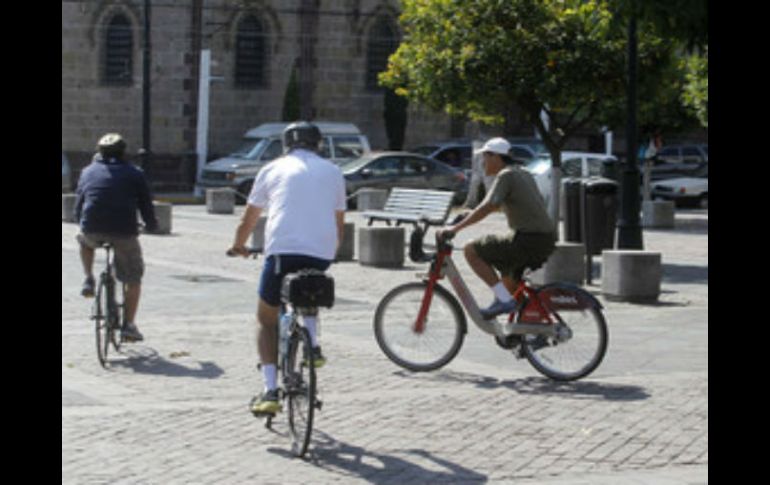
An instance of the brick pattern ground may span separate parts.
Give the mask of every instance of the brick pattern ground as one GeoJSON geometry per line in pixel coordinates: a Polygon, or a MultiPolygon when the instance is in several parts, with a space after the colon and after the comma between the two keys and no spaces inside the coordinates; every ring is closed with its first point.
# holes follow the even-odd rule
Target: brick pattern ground
{"type": "MultiPolygon", "coordinates": [[[[489,365],[462,354],[443,370],[418,375],[401,370],[383,356],[370,333],[373,308],[381,294],[401,280],[410,280],[414,267],[389,273],[349,263],[334,266],[341,303],[325,313],[322,340],[331,363],[319,372],[324,408],[319,414],[309,459],[290,459],[284,419],[279,419],[271,432],[245,410],[250,396],[262,386],[255,367],[253,310],[254,266],[210,256],[228,245],[235,219],[215,219],[191,208],[178,211],[179,236],[144,239],[149,268],[142,316],[148,343],[127,347],[106,372],[96,363],[91,327],[83,318],[89,306],[75,294],[80,280],[74,243],[75,226],[62,224],[62,482],[69,484],[112,483],[170,484],[247,483],[550,483],[577,483],[583,477],[605,477],[593,483],[660,483],[662,475],[681,473],[680,483],[705,483],[708,463],[708,372],[694,364],[661,372],[601,372],[578,383],[558,384],[538,376],[528,365],[498,350],[502,365],[489,365]],[[219,282],[204,284],[178,278],[203,273],[221,278],[219,282]],[[195,240],[177,251],[183,238],[195,240]]],[[[663,302],[687,300],[692,312],[708,301],[702,290],[688,293],[687,286],[674,286],[663,302]]],[[[634,324],[618,323],[610,330],[619,342],[607,360],[632,346],[634,324]]],[[[607,310],[610,316],[639,313],[639,307],[613,303],[607,310]]],[[[673,311],[666,304],[648,308],[649,313],[673,311]]],[[[707,328],[693,334],[707,343],[707,328]]],[[[629,359],[644,360],[629,348],[629,359]]]]}

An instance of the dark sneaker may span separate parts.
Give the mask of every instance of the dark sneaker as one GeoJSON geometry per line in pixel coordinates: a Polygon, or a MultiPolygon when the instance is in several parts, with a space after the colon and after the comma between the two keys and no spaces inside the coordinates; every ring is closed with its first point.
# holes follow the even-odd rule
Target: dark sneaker
{"type": "Polygon", "coordinates": [[[134,324],[125,324],[122,330],[121,336],[123,341],[130,342],[138,342],[144,340],[143,336],[134,324]]]}
{"type": "Polygon", "coordinates": [[[95,283],[94,278],[88,276],[84,282],[81,291],[81,296],[88,298],[94,297],[95,283]]]}
{"type": "MultiPolygon", "coordinates": [[[[322,353],[320,345],[311,349],[314,366],[316,369],[320,368],[324,366],[326,362],[326,360],[322,353]]],[[[307,357],[305,357],[304,363],[307,364],[307,357]]]]}
{"type": "Polygon", "coordinates": [[[250,411],[256,416],[273,415],[281,411],[281,406],[279,399],[278,388],[270,391],[265,392],[259,396],[255,396],[250,403],[250,411]]]}
{"type": "Polygon", "coordinates": [[[507,314],[512,312],[516,310],[517,304],[516,300],[512,300],[508,302],[502,302],[497,299],[488,307],[481,310],[481,316],[486,320],[492,319],[501,314],[507,314]]]}

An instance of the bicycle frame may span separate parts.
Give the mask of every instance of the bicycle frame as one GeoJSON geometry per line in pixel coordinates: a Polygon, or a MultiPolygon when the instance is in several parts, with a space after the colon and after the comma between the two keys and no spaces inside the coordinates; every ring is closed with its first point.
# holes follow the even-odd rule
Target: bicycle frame
{"type": "MultiPolygon", "coordinates": [[[[428,274],[427,286],[417,318],[414,325],[414,332],[420,334],[424,331],[425,324],[437,282],[446,276],[459,298],[462,305],[477,327],[486,333],[500,337],[504,337],[508,335],[538,334],[556,336],[556,327],[548,311],[541,303],[534,290],[527,286],[524,281],[520,281],[513,295],[523,306],[517,314],[522,315],[527,321],[514,323],[508,327],[508,331],[504,331],[495,320],[486,320],[482,317],[478,303],[464,281],[457,267],[451,257],[452,247],[448,245],[444,247],[440,247],[428,274]]],[[[509,325],[513,317],[513,313],[509,318],[509,325]]]]}

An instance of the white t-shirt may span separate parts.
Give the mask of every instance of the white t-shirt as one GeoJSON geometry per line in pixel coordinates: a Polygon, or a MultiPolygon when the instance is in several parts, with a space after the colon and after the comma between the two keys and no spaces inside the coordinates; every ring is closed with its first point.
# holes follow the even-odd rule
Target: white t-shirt
{"type": "Polygon", "coordinates": [[[334,260],[338,237],[335,212],[346,210],[346,198],[344,177],[339,167],[307,150],[295,149],[288,154],[271,162],[261,169],[256,178],[248,199],[248,204],[258,207],[268,212],[265,230],[265,256],[277,254],[299,254],[327,260],[334,260]]]}

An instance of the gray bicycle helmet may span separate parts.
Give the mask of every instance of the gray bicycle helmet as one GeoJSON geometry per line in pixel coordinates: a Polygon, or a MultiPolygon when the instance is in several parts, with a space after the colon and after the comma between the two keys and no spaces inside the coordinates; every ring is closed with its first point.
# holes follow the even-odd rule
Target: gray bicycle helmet
{"type": "Polygon", "coordinates": [[[319,147],[322,137],[321,133],[317,126],[309,122],[302,121],[292,123],[283,130],[282,139],[284,151],[286,153],[295,148],[303,148],[315,152],[319,152],[319,147]]]}
{"type": "Polygon", "coordinates": [[[125,141],[121,135],[117,133],[108,133],[101,137],[97,145],[98,150],[104,158],[114,157],[119,158],[124,155],[127,145],[125,141]]]}

